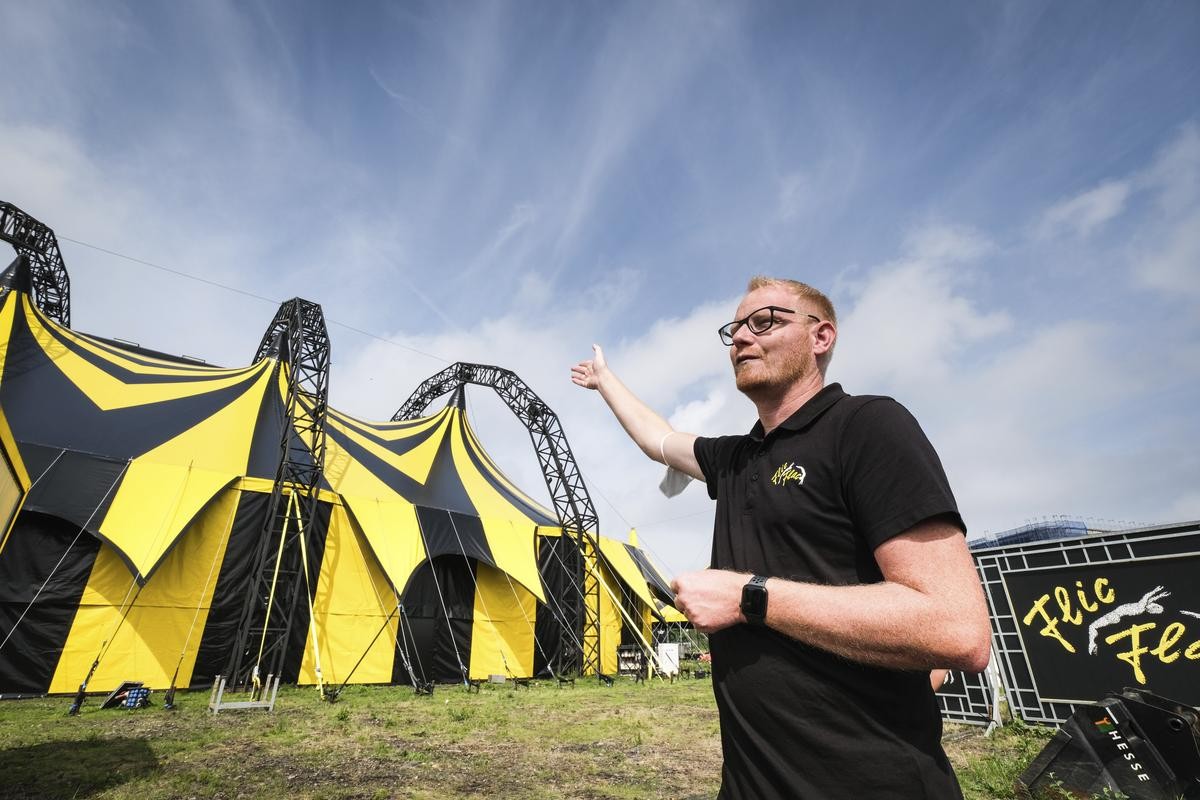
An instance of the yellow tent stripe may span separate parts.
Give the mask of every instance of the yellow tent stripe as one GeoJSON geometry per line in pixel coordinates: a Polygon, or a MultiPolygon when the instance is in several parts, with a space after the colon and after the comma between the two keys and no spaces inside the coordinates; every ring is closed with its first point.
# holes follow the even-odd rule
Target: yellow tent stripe
{"type": "Polygon", "coordinates": [[[520,499],[541,512],[550,519],[556,519],[556,512],[547,508],[540,502],[534,499],[513,483],[494,461],[483,447],[473,429],[463,416],[462,430],[472,450],[488,468],[489,474],[520,499]]]}
{"type": "MultiPolygon", "coordinates": [[[[395,596],[386,578],[354,528],[344,508],[339,504],[333,507],[313,607],[313,622],[321,633],[320,662],[324,679],[329,684],[342,683],[352,677],[355,683],[391,683],[399,616],[395,613],[395,596]],[[380,633],[386,621],[389,628],[380,633]]],[[[308,637],[298,682],[302,684],[317,684],[316,663],[312,640],[308,637]]]]}
{"type": "Polygon", "coordinates": [[[535,526],[531,523],[519,524],[513,520],[490,517],[481,517],[481,521],[488,544],[497,567],[505,572],[542,602],[546,602],[546,596],[537,566],[535,526]]]}
{"type": "Polygon", "coordinates": [[[368,422],[330,408],[331,421],[336,423],[341,427],[349,427],[356,428],[361,432],[368,432],[372,435],[384,441],[396,441],[420,434],[432,427],[441,424],[445,411],[439,413],[432,416],[406,421],[382,422],[368,422]]]}
{"type": "Polygon", "coordinates": [[[388,502],[404,499],[387,484],[340,445],[334,437],[326,437],[325,477],[338,494],[360,497],[379,498],[388,502]]]}
{"type": "Polygon", "coordinates": [[[641,601],[652,608],[656,607],[656,603],[645,579],[640,570],[621,542],[600,535],[599,539],[601,552],[605,558],[623,581],[628,585],[641,601]]]}
{"type": "Polygon", "coordinates": [[[10,292],[3,298],[3,302],[0,306],[0,381],[3,376],[12,329],[15,317],[15,310],[19,301],[19,295],[14,292],[10,292]]]}
{"type": "Polygon", "coordinates": [[[222,488],[245,473],[254,428],[265,389],[269,384],[272,372],[264,371],[250,389],[212,416],[131,462],[99,529],[100,534],[125,555],[141,577],[148,575],[174,541],[182,527],[222,488]]]}
{"type": "Polygon", "coordinates": [[[664,622],[671,623],[688,623],[687,618],[673,606],[669,604],[662,604],[658,610],[664,622]]]}
{"type": "Polygon", "coordinates": [[[419,531],[415,505],[401,499],[385,501],[377,497],[355,497],[343,495],[343,500],[350,511],[388,578],[399,593],[403,592],[413,572],[427,557],[419,531]]]}
{"type": "Polygon", "coordinates": [[[485,564],[478,564],[476,571],[476,588],[474,604],[469,672],[471,679],[482,680],[493,674],[503,674],[513,677],[528,677],[532,675],[535,645],[533,623],[536,612],[536,602],[534,596],[520,587],[512,585],[504,573],[485,564]]]}
{"type": "Polygon", "coordinates": [[[186,524],[223,488],[231,484],[237,476],[229,473],[219,473],[174,465],[135,462],[131,463],[115,499],[98,532],[114,548],[125,556],[138,578],[143,580],[152,573],[163,556],[175,542],[186,524]]]}
{"type": "Polygon", "coordinates": [[[451,432],[451,450],[457,472],[476,510],[481,517],[500,517],[535,523],[506,497],[500,493],[486,476],[479,471],[470,457],[467,444],[464,439],[462,426],[456,424],[451,432]]]}
{"type": "Polygon", "coordinates": [[[536,524],[498,491],[476,468],[468,455],[461,426],[455,425],[451,432],[451,449],[458,474],[481,521],[496,565],[522,584],[544,602],[545,596],[537,566],[535,535],[536,524]]]}
{"type": "MultiPolygon", "coordinates": [[[[439,446],[445,431],[435,432],[424,442],[406,453],[399,455],[373,441],[356,430],[333,420],[332,424],[347,437],[376,457],[422,484],[426,482],[439,446]]],[[[449,425],[449,417],[439,419],[437,424],[443,428],[449,425]]],[[[347,487],[351,492],[355,489],[347,487]]]]}
{"type": "MultiPolygon", "coordinates": [[[[35,338],[47,356],[65,376],[102,410],[111,410],[194,396],[227,388],[252,378],[256,371],[260,374],[267,374],[273,362],[264,360],[253,366],[210,380],[137,384],[128,384],[113,376],[76,354],[60,342],[44,327],[30,321],[35,338]]],[[[30,302],[22,295],[27,307],[30,302]]]]}
{"type": "Polygon", "coordinates": [[[48,691],[52,693],[74,692],[109,637],[116,633],[88,687],[91,691],[109,691],[125,680],[140,680],[153,689],[167,688],[178,664],[180,671],[178,686],[189,685],[201,638],[192,629],[203,631],[217,580],[206,580],[214,562],[221,564],[240,493],[232,490],[225,493],[195,521],[140,594],[121,625],[121,605],[130,588],[131,576],[119,554],[106,544],[99,550],[48,691]]]}
{"type": "Polygon", "coordinates": [[[23,491],[28,491],[31,486],[31,480],[24,463],[8,422],[7,417],[0,408],[0,442],[10,463],[17,482],[23,491]]]}

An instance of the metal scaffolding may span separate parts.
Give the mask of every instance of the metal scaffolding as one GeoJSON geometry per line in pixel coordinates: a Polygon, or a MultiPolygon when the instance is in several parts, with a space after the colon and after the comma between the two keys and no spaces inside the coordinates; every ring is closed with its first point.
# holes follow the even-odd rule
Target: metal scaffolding
{"type": "MultiPolygon", "coordinates": [[[[32,294],[39,309],[48,316],[66,327],[70,327],[70,296],[69,277],[53,230],[17,207],[7,202],[0,201],[0,240],[11,243],[19,257],[26,257],[29,261],[32,294]]],[[[9,284],[5,280],[0,287],[0,298],[10,289],[9,284]]]]}
{"type": "Polygon", "coordinates": [[[276,378],[282,373],[286,389],[279,462],[256,560],[238,628],[238,639],[225,674],[234,686],[258,681],[259,675],[282,675],[296,617],[306,612],[309,588],[317,565],[308,563],[307,554],[319,553],[322,525],[317,521],[319,489],[325,456],[330,344],[321,306],[296,297],[282,304],[262,340],[254,360],[270,357],[278,358],[276,378]]]}

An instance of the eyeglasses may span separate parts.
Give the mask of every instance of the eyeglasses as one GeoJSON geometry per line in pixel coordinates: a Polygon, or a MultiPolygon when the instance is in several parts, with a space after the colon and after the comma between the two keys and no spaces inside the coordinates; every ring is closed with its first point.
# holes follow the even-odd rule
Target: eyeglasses
{"type": "MultiPolygon", "coordinates": [[[[748,326],[749,330],[756,335],[764,334],[780,321],[775,317],[777,313],[795,314],[796,310],[773,306],[767,306],[754,311],[745,318],[727,323],[718,329],[718,334],[725,345],[729,346],[733,345],[734,337],[744,324],[748,326]]],[[[821,322],[819,318],[811,314],[806,314],[807,317],[816,322],[821,322]]]]}

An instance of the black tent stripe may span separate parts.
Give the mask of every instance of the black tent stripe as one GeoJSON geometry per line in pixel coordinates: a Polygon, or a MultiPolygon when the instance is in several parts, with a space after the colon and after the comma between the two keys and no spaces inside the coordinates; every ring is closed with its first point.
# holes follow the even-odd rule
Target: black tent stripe
{"type": "Polygon", "coordinates": [[[414,479],[377,456],[352,439],[335,425],[327,427],[327,436],[352,457],[399,495],[410,500],[424,492],[423,486],[414,479]]]}
{"type": "Polygon", "coordinates": [[[460,421],[460,428],[463,432],[463,438],[469,459],[476,469],[501,496],[518,508],[537,525],[548,527],[558,527],[559,523],[556,518],[548,514],[546,509],[532,503],[530,499],[513,491],[497,476],[503,473],[478,442],[464,421],[460,421]]]}
{"type": "Polygon", "coordinates": [[[627,543],[622,543],[628,553],[633,560],[655,596],[671,605],[675,602],[674,594],[666,580],[649,561],[646,555],[641,549],[627,543]]]}

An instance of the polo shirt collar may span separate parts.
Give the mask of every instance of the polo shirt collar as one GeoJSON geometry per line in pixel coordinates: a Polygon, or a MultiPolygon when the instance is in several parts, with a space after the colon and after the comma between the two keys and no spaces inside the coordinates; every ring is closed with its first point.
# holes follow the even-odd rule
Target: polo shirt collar
{"type": "MultiPolygon", "coordinates": [[[[820,416],[837,402],[847,396],[839,383],[833,383],[824,387],[774,430],[784,429],[795,431],[801,430],[810,425],[820,416]]],[[[756,421],[749,434],[751,438],[761,442],[765,437],[761,421],[756,421]]]]}

